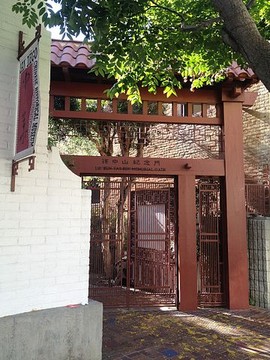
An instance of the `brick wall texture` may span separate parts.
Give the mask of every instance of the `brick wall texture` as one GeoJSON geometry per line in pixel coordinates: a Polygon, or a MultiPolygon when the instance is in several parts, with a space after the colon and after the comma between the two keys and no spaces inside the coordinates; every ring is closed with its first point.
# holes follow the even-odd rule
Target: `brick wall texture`
{"type": "MultiPolygon", "coordinates": [[[[258,96],[254,104],[251,108],[244,108],[243,115],[244,147],[244,161],[246,180],[248,182],[269,183],[270,149],[269,138],[270,140],[270,95],[266,88],[260,82],[252,87],[249,91],[256,91],[258,96]]],[[[263,307],[270,308],[270,218],[256,217],[258,218],[248,218],[248,238],[249,260],[250,294],[250,298],[251,304],[263,307]]]]}
{"type": "Polygon", "coordinates": [[[22,20],[10,10],[14,1],[9,0],[1,4],[0,21],[0,124],[1,128],[0,137],[0,317],[34,310],[62,306],[77,303],[86,303],[88,295],[89,239],[90,217],[90,191],[81,190],[81,179],[70,172],[62,162],[57,149],[47,150],[47,139],[50,68],[50,34],[43,29],[40,44],[40,55],[39,76],[41,99],[41,116],[36,147],[36,161],[35,170],[28,172],[28,161],[20,163],[16,183],[15,193],[10,191],[12,159],[14,155],[18,84],[18,64],[17,55],[18,31],[23,30],[25,43],[28,44],[34,36],[34,31],[20,25],[22,20]]]}
{"type": "Polygon", "coordinates": [[[270,160],[270,148],[269,144],[270,134],[270,95],[266,88],[260,83],[258,83],[252,87],[249,91],[255,91],[259,93],[254,105],[250,108],[244,108],[243,115],[244,150],[245,172],[247,180],[258,180],[262,181],[268,179],[270,160]]]}

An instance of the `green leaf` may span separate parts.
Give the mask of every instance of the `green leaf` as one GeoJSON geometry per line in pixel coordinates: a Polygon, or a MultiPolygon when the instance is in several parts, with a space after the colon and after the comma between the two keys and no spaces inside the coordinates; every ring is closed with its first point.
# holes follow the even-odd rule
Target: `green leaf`
{"type": "MultiPolygon", "coordinates": [[[[125,92],[131,88],[129,95],[133,101],[138,98],[136,86],[141,85],[149,88],[150,92],[155,92],[157,87],[162,86],[167,97],[175,94],[175,89],[181,87],[181,83],[191,84],[192,89],[220,81],[225,77],[220,76],[220,71],[227,68],[235,58],[243,67],[246,63],[240,52],[236,53],[223,41],[222,32],[225,23],[219,19],[212,0],[157,0],[154,5],[150,0],[131,1],[127,0],[76,0],[54,0],[54,4],[62,4],[61,10],[55,11],[47,1],[39,0],[22,0],[15,2],[12,8],[15,13],[19,13],[22,19],[22,23],[31,26],[37,23],[40,16],[45,25],[54,26],[59,25],[63,35],[67,35],[70,39],[81,32],[88,38],[92,38],[92,50],[95,55],[97,65],[93,71],[98,76],[108,76],[113,77],[122,84],[116,93],[125,92]]],[[[249,21],[254,21],[265,40],[270,39],[270,0],[261,0],[254,3],[250,10],[251,17],[249,21]]],[[[224,9],[230,2],[224,1],[224,9]]],[[[242,1],[237,6],[246,5],[242,1]]]]}
{"type": "Polygon", "coordinates": [[[47,8],[42,7],[44,8],[41,8],[39,12],[39,16],[41,16],[45,13],[46,9],[47,8]]]}

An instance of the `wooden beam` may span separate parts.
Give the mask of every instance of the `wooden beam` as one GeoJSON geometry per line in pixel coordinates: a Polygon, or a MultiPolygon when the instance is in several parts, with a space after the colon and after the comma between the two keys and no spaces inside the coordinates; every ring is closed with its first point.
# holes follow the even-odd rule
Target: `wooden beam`
{"type": "Polygon", "coordinates": [[[255,102],[257,98],[258,94],[257,92],[245,92],[244,94],[244,98],[243,107],[249,107],[253,105],[254,105],[255,102]]]}
{"type": "Polygon", "coordinates": [[[229,309],[245,309],[249,307],[248,276],[247,246],[246,231],[245,186],[243,154],[242,108],[242,103],[232,102],[224,102],[223,107],[224,111],[225,165],[225,169],[226,175],[225,179],[226,187],[227,227],[227,247],[228,291],[229,309]]]}
{"type": "Polygon", "coordinates": [[[232,98],[237,98],[239,96],[243,93],[243,91],[242,87],[235,85],[232,90],[231,94],[232,98]]]}
{"type": "MultiPolygon", "coordinates": [[[[71,78],[70,77],[69,67],[65,66],[64,65],[62,69],[64,76],[65,82],[68,82],[66,83],[70,82],[71,78]]],[[[65,86],[65,85],[66,84],[62,85],[65,86]]]]}
{"type": "MultiPolygon", "coordinates": [[[[212,125],[222,125],[222,120],[218,118],[192,117],[192,116],[179,117],[177,116],[171,116],[140,114],[125,114],[115,113],[95,112],[81,111],[59,110],[55,110],[50,107],[50,116],[56,118],[80,119],[106,121],[114,121],[137,122],[157,123],[186,124],[212,125]]],[[[66,99],[70,99],[67,96],[66,99]]]]}
{"type": "MultiPolygon", "coordinates": [[[[161,88],[158,89],[156,94],[152,94],[148,92],[146,88],[141,88],[141,96],[143,100],[155,101],[172,102],[190,102],[203,103],[214,104],[220,102],[220,96],[218,91],[214,90],[198,89],[193,92],[187,89],[183,89],[177,90],[177,96],[173,96],[169,98],[163,93],[163,89],[161,88]]],[[[51,83],[50,94],[53,95],[64,96],[83,97],[96,99],[97,98],[107,98],[105,91],[110,88],[111,84],[78,83],[76,82],[64,83],[60,81],[52,81],[51,83]]],[[[126,99],[126,95],[122,94],[118,98],[126,99]]]]}
{"type": "Polygon", "coordinates": [[[153,158],[123,157],[95,156],[87,156],[61,155],[64,162],[70,169],[73,172],[79,176],[83,175],[116,176],[139,175],[137,176],[150,175],[158,176],[179,175],[206,176],[224,176],[225,172],[224,167],[224,160],[218,160],[204,159],[200,160],[190,159],[175,159],[153,158]]]}
{"type": "Polygon", "coordinates": [[[196,245],[196,205],[195,182],[195,176],[185,175],[178,176],[178,207],[179,211],[178,216],[178,289],[179,292],[178,297],[179,300],[178,309],[182,311],[196,310],[198,305],[197,296],[197,268],[196,245]]]}

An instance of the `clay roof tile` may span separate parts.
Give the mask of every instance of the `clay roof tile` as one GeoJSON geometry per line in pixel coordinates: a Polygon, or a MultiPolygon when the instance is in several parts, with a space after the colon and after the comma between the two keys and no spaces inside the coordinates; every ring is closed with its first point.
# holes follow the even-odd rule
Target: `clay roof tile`
{"type": "MultiPolygon", "coordinates": [[[[95,59],[90,59],[91,51],[89,45],[80,42],[72,41],[66,41],[52,40],[51,47],[51,64],[59,66],[67,66],[79,68],[85,68],[89,69],[93,67],[95,63],[95,59]]],[[[232,81],[235,80],[243,81],[247,79],[250,80],[257,80],[257,77],[251,69],[243,69],[234,61],[231,66],[227,69],[226,73],[227,79],[232,81]]]]}
{"type": "Polygon", "coordinates": [[[253,70],[249,68],[245,69],[241,68],[237,63],[238,62],[233,61],[231,66],[227,69],[226,74],[228,79],[233,80],[238,80],[243,81],[247,79],[257,79],[257,77],[253,71],[253,70]]]}
{"type": "Polygon", "coordinates": [[[91,52],[89,46],[85,44],[79,42],[69,41],[64,41],[52,40],[51,47],[51,61],[53,65],[61,66],[65,66],[87,68],[92,68],[96,60],[89,58],[91,52]]]}

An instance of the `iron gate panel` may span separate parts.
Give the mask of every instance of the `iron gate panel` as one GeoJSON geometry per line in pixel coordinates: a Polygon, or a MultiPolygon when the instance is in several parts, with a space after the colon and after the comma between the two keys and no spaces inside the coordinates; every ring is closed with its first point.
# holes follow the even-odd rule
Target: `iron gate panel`
{"type": "Polygon", "coordinates": [[[225,301],[223,271],[223,253],[221,233],[221,218],[220,195],[220,185],[218,180],[213,180],[213,179],[208,182],[200,182],[198,186],[199,217],[198,238],[197,248],[198,252],[198,301],[200,306],[221,306],[225,305],[225,301]]]}
{"type": "Polygon", "coordinates": [[[122,177],[113,179],[107,178],[99,179],[96,185],[91,187],[93,191],[91,214],[92,218],[91,223],[89,291],[89,297],[101,301],[106,306],[127,307],[125,306],[175,305],[176,292],[175,250],[175,200],[173,179],[160,179],[154,182],[149,179],[140,181],[133,178],[122,177]]]}

